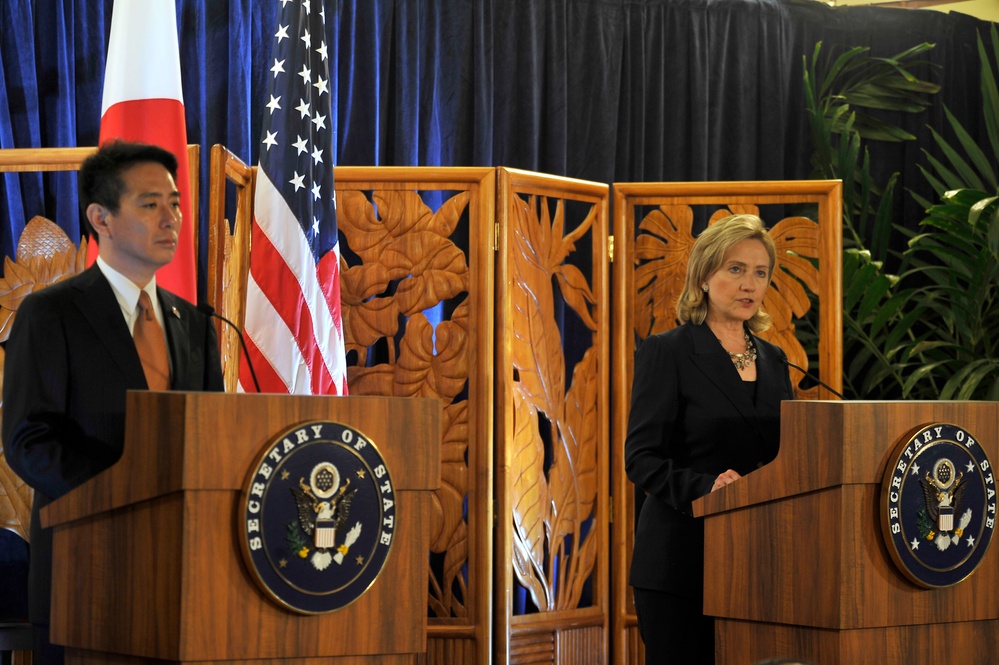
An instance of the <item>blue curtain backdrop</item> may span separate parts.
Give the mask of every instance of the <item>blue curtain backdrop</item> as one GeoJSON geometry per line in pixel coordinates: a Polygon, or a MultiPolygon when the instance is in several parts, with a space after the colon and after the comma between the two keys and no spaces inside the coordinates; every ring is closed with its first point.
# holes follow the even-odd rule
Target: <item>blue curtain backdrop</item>
{"type": "MultiPolygon", "coordinates": [[[[927,126],[944,129],[944,104],[984,143],[976,33],[989,24],[963,15],[879,8],[832,8],[810,0],[327,0],[326,10],[333,79],[338,165],[503,165],[603,182],[808,179],[811,142],[804,111],[802,61],[821,39],[826,50],[869,45],[873,55],[890,56],[922,42],[936,43],[919,75],[944,86],[931,109],[921,115],[892,118],[920,138],[913,143],[873,146],[877,183],[900,170],[896,221],[914,229],[922,213],[903,192],[907,188],[932,195],[916,165],[927,161],[920,150],[931,148],[927,126]]],[[[103,77],[113,0],[0,0],[0,148],[93,146],[98,140],[103,77]]],[[[201,192],[208,192],[204,171],[210,146],[221,142],[250,165],[256,163],[270,58],[265,48],[276,29],[278,0],[176,0],[188,139],[203,146],[201,192]]],[[[36,214],[53,219],[77,242],[82,228],[73,174],[4,174],[0,189],[0,254],[12,257],[24,223],[36,214]]],[[[525,593],[517,589],[518,613],[531,610],[525,593]]],[[[202,195],[200,216],[205,219],[208,197],[202,195]]]]}
{"type": "MultiPolygon", "coordinates": [[[[921,115],[900,120],[921,139],[907,144],[875,147],[881,182],[893,170],[901,170],[900,187],[930,193],[916,167],[929,144],[927,125],[944,128],[943,104],[947,105],[976,136],[983,136],[975,32],[989,24],[967,16],[937,12],[853,7],[836,9],[805,0],[328,0],[326,9],[335,94],[338,165],[504,165],[599,181],[794,179],[809,177],[810,138],[803,109],[802,60],[820,39],[829,47],[871,46],[874,55],[892,55],[925,40],[936,44],[921,75],[944,85],[932,109],[921,115]]],[[[98,136],[103,73],[113,0],[4,0],[0,5],[0,148],[95,145],[98,136]]],[[[177,0],[177,10],[189,141],[203,145],[203,167],[211,144],[222,143],[247,162],[256,163],[269,55],[266,50],[280,0],[177,0]]],[[[0,253],[11,256],[25,221],[38,213],[54,220],[78,241],[81,226],[73,175],[6,174],[0,196],[0,253]]],[[[914,227],[920,212],[900,195],[898,219],[914,227]]]]}

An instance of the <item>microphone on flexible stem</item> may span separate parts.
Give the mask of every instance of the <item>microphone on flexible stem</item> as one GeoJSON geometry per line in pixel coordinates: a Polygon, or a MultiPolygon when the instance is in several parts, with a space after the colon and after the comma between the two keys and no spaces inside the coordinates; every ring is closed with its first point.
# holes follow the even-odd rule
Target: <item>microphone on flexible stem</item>
{"type": "Polygon", "coordinates": [[[197,309],[209,317],[213,317],[218,318],[236,331],[257,393],[261,392],[260,388],[248,351],[243,332],[232,322],[225,317],[217,313],[212,306],[206,303],[202,303],[197,306],[197,309]]]}
{"type": "Polygon", "coordinates": [[[841,399],[845,401],[846,398],[839,392],[834,389],[814,375],[810,373],[801,367],[789,361],[786,355],[782,355],[781,360],[784,364],[794,368],[800,371],[807,377],[811,379],[841,399]]]}

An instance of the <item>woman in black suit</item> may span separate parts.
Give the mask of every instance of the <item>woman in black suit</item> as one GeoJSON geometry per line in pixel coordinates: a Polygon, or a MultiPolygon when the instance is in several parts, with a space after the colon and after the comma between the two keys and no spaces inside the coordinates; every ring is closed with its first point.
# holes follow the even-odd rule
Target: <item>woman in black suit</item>
{"type": "Polygon", "coordinates": [[[793,390],[782,350],[754,335],[769,326],[769,317],[760,307],[776,263],[776,249],[760,218],[752,215],[734,215],[716,222],[699,236],[689,257],[685,285],[678,301],[678,328],[645,338],[636,354],[625,461],[628,477],[646,496],[638,521],[630,577],[648,665],[714,663],[714,620],[702,614],[704,563],[702,519],[693,518],[691,502],[774,460],[779,448],[779,402],[793,398],[793,390]]]}

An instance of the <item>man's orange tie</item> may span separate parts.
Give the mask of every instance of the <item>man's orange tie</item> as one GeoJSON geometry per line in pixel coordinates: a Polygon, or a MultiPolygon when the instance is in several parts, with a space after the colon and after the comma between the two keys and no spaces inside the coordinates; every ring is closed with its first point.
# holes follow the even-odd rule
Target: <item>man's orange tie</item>
{"type": "Polygon", "coordinates": [[[148,293],[141,291],[138,303],[139,315],[134,325],[133,338],[146,377],[149,390],[160,391],[168,390],[170,386],[170,369],[164,333],[155,316],[148,293]]]}

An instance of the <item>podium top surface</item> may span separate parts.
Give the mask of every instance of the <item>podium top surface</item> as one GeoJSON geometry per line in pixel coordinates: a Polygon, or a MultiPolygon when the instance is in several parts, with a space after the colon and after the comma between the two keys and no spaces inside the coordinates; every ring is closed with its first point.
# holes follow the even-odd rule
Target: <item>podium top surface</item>
{"type": "Polygon", "coordinates": [[[126,441],[122,457],[116,464],[42,510],[44,525],[52,526],[174,492],[213,490],[239,491],[276,436],[300,424],[319,421],[344,423],[365,436],[378,450],[389,469],[396,490],[436,490],[440,481],[440,404],[436,399],[365,396],[340,397],[218,393],[130,391],[127,397],[126,441]]]}

